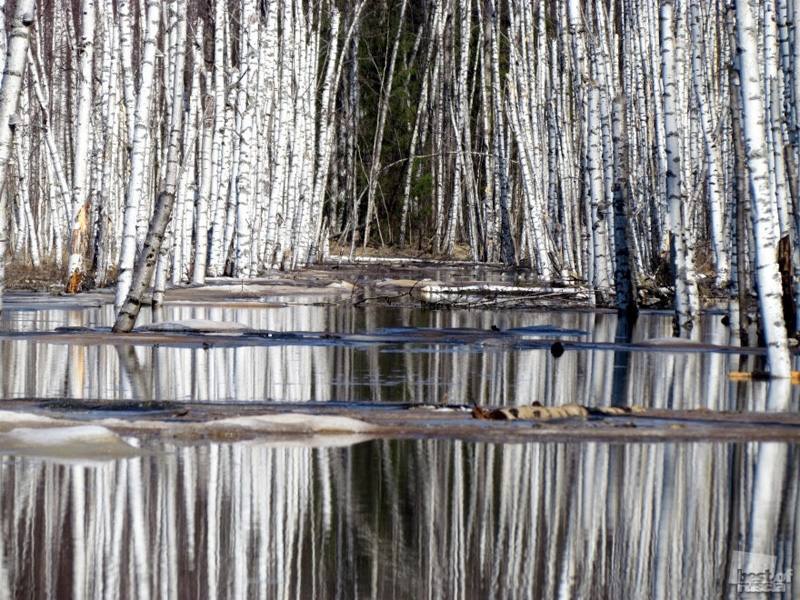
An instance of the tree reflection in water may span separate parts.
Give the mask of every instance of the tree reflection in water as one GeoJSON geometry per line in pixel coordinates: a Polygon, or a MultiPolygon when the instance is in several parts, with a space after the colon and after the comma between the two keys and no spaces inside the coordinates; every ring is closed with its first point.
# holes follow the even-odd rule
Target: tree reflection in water
{"type": "MultiPolygon", "coordinates": [[[[17,457],[0,459],[0,596],[100,598],[332,597],[337,598],[734,597],[739,551],[774,556],[777,572],[798,568],[798,447],[779,443],[522,444],[495,445],[454,441],[371,441],[354,445],[341,438],[342,447],[314,448],[288,443],[271,446],[260,442],[155,445],[160,453],[98,465],[58,464],[17,457]]],[[[499,344],[384,346],[285,346],[226,348],[189,348],[64,345],[0,340],[0,393],[4,397],[242,401],[383,401],[518,404],[530,403],[637,404],[656,407],[797,411],[797,393],[786,384],[728,383],[725,372],[756,366],[756,358],[709,353],[627,353],[589,347],[554,359],[547,350],[514,350],[499,344]]],[[[243,322],[253,328],[286,331],[366,332],[386,327],[481,328],[547,325],[586,331],[583,342],[613,342],[618,331],[615,315],[573,312],[441,311],[296,305],[272,309],[167,307],[165,319],[202,318],[243,322]]],[[[97,326],[110,323],[109,307],[93,310],[4,313],[4,326],[19,330],[50,330],[59,325],[97,326]]],[[[670,335],[669,315],[642,315],[633,332],[633,341],[670,335]]],[[[729,332],[714,318],[707,318],[699,339],[716,344],[729,344],[729,332]]],[[[787,597],[800,596],[800,587],[794,581],[787,597]]]]}
{"type": "Polygon", "coordinates": [[[343,448],[271,447],[256,443],[163,446],[163,453],[96,466],[64,465],[6,457],[0,469],[2,537],[2,588],[34,597],[225,597],[287,598],[292,597],[468,598],[501,597],[719,597],[734,589],[727,584],[733,551],[742,550],[776,555],[779,570],[797,568],[797,481],[798,448],[781,444],[549,444],[493,445],[452,441],[374,441],[343,448]]]}
{"type": "MultiPolygon", "coordinates": [[[[351,401],[520,405],[536,400],[549,405],[577,402],[587,404],[637,404],[656,407],[765,410],[766,383],[729,383],[724,375],[731,370],[751,370],[758,365],[758,357],[704,352],[628,352],[588,347],[569,351],[556,360],[546,349],[516,350],[494,340],[460,345],[435,343],[402,345],[283,345],[229,348],[191,348],[33,343],[27,340],[0,341],[0,393],[4,397],[35,397],[124,400],[133,399],[217,401],[351,401]]],[[[241,322],[253,328],[269,330],[362,333],[389,327],[441,328],[474,328],[490,332],[493,325],[502,329],[542,325],[586,331],[586,335],[574,338],[582,342],[614,343],[617,332],[616,315],[584,312],[478,311],[433,311],[371,307],[294,305],[281,308],[166,307],[165,319],[198,318],[241,322]]],[[[80,311],[47,310],[11,314],[4,325],[21,330],[51,330],[58,325],[95,326],[111,322],[110,307],[80,311]]],[[[633,342],[669,335],[672,327],[669,314],[643,314],[633,330],[633,342]]],[[[707,317],[699,338],[708,343],[729,344],[730,334],[717,317],[707,317]]],[[[792,405],[799,404],[796,390],[792,405]]]]}

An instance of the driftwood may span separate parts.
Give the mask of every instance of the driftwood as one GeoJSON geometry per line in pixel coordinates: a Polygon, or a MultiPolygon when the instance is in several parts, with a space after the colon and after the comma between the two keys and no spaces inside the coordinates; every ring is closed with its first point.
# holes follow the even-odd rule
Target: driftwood
{"type": "Polygon", "coordinates": [[[361,264],[394,266],[417,265],[424,265],[448,267],[480,267],[484,268],[489,267],[504,268],[503,263],[491,262],[486,263],[463,260],[453,260],[429,258],[393,257],[367,256],[353,256],[351,257],[347,254],[337,255],[329,254],[324,259],[323,264],[361,264]]]}
{"type": "Polygon", "coordinates": [[[579,287],[526,286],[516,286],[500,284],[481,284],[447,285],[436,282],[429,282],[416,288],[416,293],[420,300],[427,303],[437,305],[468,306],[497,306],[510,307],[584,305],[590,303],[591,293],[590,289],[579,287]]]}
{"type": "MultiPolygon", "coordinates": [[[[763,371],[754,371],[750,372],[740,371],[733,371],[728,374],[728,378],[732,381],[740,382],[747,381],[768,381],[772,378],[769,372],[763,371]]],[[[794,385],[800,385],[800,371],[792,371],[790,375],[790,383],[794,385]]]]}
{"type": "Polygon", "coordinates": [[[477,419],[502,420],[544,420],[560,418],[599,416],[621,416],[642,413],[645,409],[639,406],[612,407],[614,406],[591,407],[575,404],[568,404],[559,406],[547,407],[542,405],[537,401],[530,405],[491,409],[475,406],[472,411],[473,417],[477,419]]]}

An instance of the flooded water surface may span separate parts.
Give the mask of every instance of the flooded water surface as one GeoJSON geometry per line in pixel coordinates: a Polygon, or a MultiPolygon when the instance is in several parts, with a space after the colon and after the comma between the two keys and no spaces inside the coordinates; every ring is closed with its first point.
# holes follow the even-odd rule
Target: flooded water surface
{"type": "MultiPolygon", "coordinates": [[[[374,441],[343,448],[309,448],[251,443],[160,446],[158,455],[87,467],[6,457],[0,469],[3,565],[0,588],[22,597],[253,598],[329,597],[334,598],[694,598],[735,597],[741,549],[775,557],[773,568],[782,573],[798,569],[798,447],[781,444],[541,444],[505,445],[422,440],[418,441],[374,441]]],[[[793,582],[786,597],[795,597],[800,590],[793,582]]]]}
{"type": "MultiPolygon", "coordinates": [[[[800,586],[791,577],[800,565],[797,445],[775,442],[540,443],[500,444],[448,439],[372,439],[361,436],[328,436],[322,439],[172,440],[148,434],[125,440],[147,452],[138,457],[104,461],[29,458],[10,453],[0,459],[0,597],[152,598],[728,598],[752,590],[752,574],[768,574],[775,597],[800,597],[800,586]]],[[[581,311],[435,310],[409,306],[374,306],[296,298],[270,307],[169,304],[159,320],[205,319],[241,323],[251,330],[315,335],[250,344],[130,345],[86,342],[79,334],[64,341],[8,335],[12,332],[52,332],[62,327],[104,328],[112,324],[112,307],[11,305],[2,322],[0,393],[7,401],[37,405],[70,398],[105,405],[144,400],[219,404],[333,402],[372,406],[377,403],[522,405],[531,404],[639,405],[653,408],[763,410],[775,404],[796,411],[799,396],[792,388],[728,381],[727,372],[758,368],[760,356],[697,349],[630,351],[618,342],[616,315],[581,311]],[[564,340],[567,350],[557,359],[543,340],[564,340]]],[[[644,313],[632,334],[633,343],[667,337],[672,332],[669,314],[644,313]]],[[[730,331],[713,315],[706,318],[698,341],[719,346],[731,344],[730,331]]]]}
{"type": "MultiPolygon", "coordinates": [[[[376,306],[363,308],[294,298],[291,305],[266,308],[248,308],[172,305],[163,309],[162,320],[206,319],[239,323],[255,330],[349,334],[392,333],[392,343],[337,343],[335,339],[314,344],[286,341],[270,345],[220,347],[197,344],[191,347],[30,343],[29,339],[0,341],[0,362],[3,366],[0,393],[7,398],[139,399],[214,402],[272,401],[277,402],[331,401],[522,405],[538,401],[548,406],[576,402],[584,404],[636,404],[653,407],[757,410],[765,407],[766,384],[728,383],[727,372],[753,369],[761,359],[755,356],[704,352],[662,352],[656,344],[647,353],[593,349],[592,343],[611,344],[617,339],[617,315],[577,311],[467,310],[438,310],[376,306]],[[580,343],[583,349],[569,351],[556,360],[544,345],[536,349],[518,349],[503,338],[479,338],[449,343],[419,341],[425,333],[442,331],[468,329],[485,334],[515,332],[514,340],[559,338],[580,343]]],[[[22,332],[50,331],[62,327],[101,327],[113,324],[112,306],[80,310],[17,310],[4,315],[4,329],[22,332]]],[[[671,319],[668,313],[644,313],[636,324],[631,341],[660,340],[671,335],[671,319]]],[[[721,324],[721,315],[708,317],[699,338],[708,344],[730,344],[730,330],[721,324]]],[[[152,316],[143,312],[143,324],[152,316]]]]}

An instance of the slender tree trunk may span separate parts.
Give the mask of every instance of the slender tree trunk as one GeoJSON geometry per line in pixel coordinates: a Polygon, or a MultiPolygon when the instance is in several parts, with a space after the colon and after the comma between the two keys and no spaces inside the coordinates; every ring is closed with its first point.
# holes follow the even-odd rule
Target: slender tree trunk
{"type": "Polygon", "coordinates": [[[138,263],[132,279],[130,290],[119,312],[112,330],[116,332],[128,332],[132,330],[163,247],[164,236],[169,222],[174,204],[181,160],[181,148],[183,121],[184,64],[187,28],[186,17],[186,0],[177,0],[175,8],[176,12],[176,53],[171,90],[172,100],[164,190],[159,194],[138,263]]]}
{"type": "Polygon", "coordinates": [[[497,11],[496,0],[487,0],[486,12],[491,22],[490,26],[492,61],[491,67],[492,89],[494,116],[493,130],[494,152],[496,160],[494,177],[496,182],[498,207],[500,220],[500,236],[501,260],[505,265],[515,265],[516,259],[509,215],[509,189],[505,137],[503,118],[503,106],[500,82],[499,41],[500,30],[497,11]]]}
{"type": "Polygon", "coordinates": [[[85,274],[83,259],[88,241],[90,220],[90,200],[87,185],[87,172],[90,154],[91,113],[94,81],[93,72],[94,36],[96,11],[94,0],[82,0],[80,24],[81,34],[79,45],[79,70],[78,93],[75,128],[75,143],[73,151],[73,167],[70,253],[67,271],[66,293],[75,293],[80,290],[85,274]]]}
{"type": "Polygon", "coordinates": [[[0,310],[2,310],[2,299],[5,288],[5,258],[8,240],[7,233],[7,202],[8,194],[5,188],[8,162],[12,151],[14,130],[16,123],[16,114],[24,76],[30,39],[30,29],[35,17],[35,0],[17,0],[16,6],[9,35],[2,82],[0,86],[0,310]]]}
{"type": "Polygon", "coordinates": [[[777,262],[778,224],[770,190],[767,157],[769,152],[766,137],[767,123],[759,57],[758,29],[756,17],[760,6],[758,0],[736,0],[736,23],[739,58],[738,63],[743,117],[742,121],[752,204],[752,214],[755,248],[755,265],[761,323],[767,347],[770,374],[774,377],[789,377],[791,369],[791,360],[782,310],[782,284],[777,262]]]}
{"type": "Polygon", "coordinates": [[[697,100],[697,105],[703,136],[708,173],[707,182],[708,207],[711,242],[714,258],[716,285],[722,289],[727,287],[730,277],[730,261],[724,235],[724,192],[723,163],[719,143],[719,135],[714,126],[711,105],[706,92],[706,67],[702,43],[700,8],[700,0],[692,0],[690,6],[690,16],[692,51],[692,84],[697,100]]]}
{"type": "Polygon", "coordinates": [[[613,194],[615,250],[615,265],[614,278],[617,310],[631,318],[635,318],[637,310],[636,285],[630,258],[630,204],[628,193],[628,152],[624,100],[618,95],[613,102],[613,121],[612,130],[614,150],[615,176],[613,194]]]}
{"type": "Polygon", "coordinates": [[[141,200],[145,193],[145,176],[147,148],[150,138],[150,111],[158,36],[161,14],[161,6],[159,0],[147,0],[146,9],[147,18],[143,46],[141,66],[140,85],[136,103],[134,131],[131,147],[130,173],[126,192],[125,209],[123,217],[123,234],[120,252],[119,271],[114,305],[119,309],[130,291],[137,246],[136,241],[136,232],[141,200]]]}
{"type": "MultiPolygon", "coordinates": [[[[195,229],[195,241],[194,260],[192,274],[192,284],[201,285],[205,283],[208,247],[208,215],[213,178],[213,153],[215,132],[214,127],[214,121],[210,109],[214,104],[208,103],[203,111],[201,122],[203,130],[200,161],[201,168],[200,181],[196,204],[195,229]]],[[[212,78],[207,77],[207,82],[212,78]]]]}
{"type": "Polygon", "coordinates": [[[368,180],[367,203],[367,209],[365,218],[363,246],[366,247],[369,242],[371,222],[375,211],[375,195],[377,188],[377,180],[380,172],[381,158],[385,123],[391,97],[395,67],[400,40],[402,34],[408,0],[401,0],[399,23],[396,31],[388,64],[388,71],[382,89],[381,100],[378,111],[378,117],[373,144],[372,157],[368,180]]]}
{"type": "Polygon", "coordinates": [[[672,265],[675,284],[675,334],[687,335],[691,332],[696,316],[693,311],[691,298],[697,296],[697,291],[692,289],[693,284],[688,272],[694,268],[688,264],[686,241],[687,224],[684,220],[684,207],[685,197],[684,186],[681,180],[681,150],[679,133],[678,94],[676,71],[675,46],[673,29],[674,25],[674,0],[661,0],[660,22],[662,57],[662,67],[661,76],[664,89],[663,99],[667,162],[666,179],[666,190],[670,219],[670,236],[672,265]]]}

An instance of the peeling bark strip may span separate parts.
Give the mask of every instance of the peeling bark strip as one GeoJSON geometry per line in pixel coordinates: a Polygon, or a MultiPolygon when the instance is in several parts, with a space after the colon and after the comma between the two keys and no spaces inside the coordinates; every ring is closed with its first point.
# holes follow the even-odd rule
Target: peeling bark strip
{"type": "Polygon", "coordinates": [[[5,258],[8,239],[7,214],[8,213],[7,200],[9,195],[5,189],[8,162],[11,154],[17,110],[26,65],[31,26],[34,20],[34,0],[18,0],[10,29],[2,83],[0,87],[0,311],[2,307],[2,298],[5,287],[5,258]]]}

